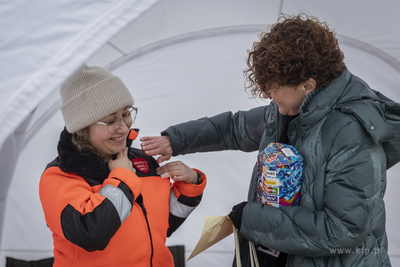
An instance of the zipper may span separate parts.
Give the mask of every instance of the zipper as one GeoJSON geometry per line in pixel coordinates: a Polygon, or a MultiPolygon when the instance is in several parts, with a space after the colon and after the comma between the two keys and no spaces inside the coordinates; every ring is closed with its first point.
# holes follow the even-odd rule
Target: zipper
{"type": "Polygon", "coordinates": [[[141,193],[136,199],[135,202],[140,206],[142,210],[146,221],[149,234],[151,246],[151,251],[150,266],[152,267],[153,265],[152,263],[154,251],[153,245],[151,232],[150,227],[147,216],[147,212],[143,202],[143,199],[141,193]]]}

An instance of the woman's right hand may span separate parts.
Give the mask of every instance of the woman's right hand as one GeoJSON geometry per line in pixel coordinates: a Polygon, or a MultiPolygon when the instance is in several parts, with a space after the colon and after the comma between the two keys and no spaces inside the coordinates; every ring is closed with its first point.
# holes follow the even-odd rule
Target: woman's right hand
{"type": "Polygon", "coordinates": [[[147,154],[145,155],[152,156],[161,155],[161,156],[157,158],[157,163],[159,164],[171,158],[173,154],[173,151],[170,139],[168,136],[155,136],[151,137],[144,137],[140,138],[140,141],[142,141],[141,146],[142,150],[147,154]]]}
{"type": "Polygon", "coordinates": [[[136,173],[136,171],[133,167],[133,164],[131,160],[129,160],[128,155],[128,148],[125,148],[125,149],[117,154],[115,160],[109,160],[108,163],[108,167],[110,171],[111,171],[116,168],[121,167],[125,168],[135,173],[136,173]]]}

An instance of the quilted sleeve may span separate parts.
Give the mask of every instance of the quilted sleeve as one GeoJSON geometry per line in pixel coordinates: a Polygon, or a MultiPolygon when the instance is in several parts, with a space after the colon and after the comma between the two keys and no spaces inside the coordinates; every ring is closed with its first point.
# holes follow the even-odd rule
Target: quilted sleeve
{"type": "Polygon", "coordinates": [[[199,152],[231,150],[254,151],[258,150],[262,135],[265,129],[267,113],[271,106],[264,106],[245,111],[239,111],[234,114],[231,112],[227,112],[211,117],[206,117],[196,120],[172,126],[160,134],[170,136],[173,149],[174,156],[184,154],[199,152]]]}

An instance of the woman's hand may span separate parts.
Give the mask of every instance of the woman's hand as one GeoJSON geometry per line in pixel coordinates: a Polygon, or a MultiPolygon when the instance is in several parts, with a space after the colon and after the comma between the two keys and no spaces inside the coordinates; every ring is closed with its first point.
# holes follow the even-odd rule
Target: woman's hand
{"type": "Polygon", "coordinates": [[[115,160],[109,160],[108,163],[108,167],[110,171],[111,171],[116,168],[121,167],[125,168],[135,173],[136,173],[136,171],[133,167],[132,161],[128,158],[128,148],[125,148],[125,149],[117,154],[115,160]]]}
{"type": "Polygon", "coordinates": [[[188,183],[196,184],[197,182],[197,173],[189,167],[182,162],[181,161],[178,161],[174,162],[168,163],[158,168],[157,169],[157,174],[162,176],[160,177],[165,178],[170,177],[175,181],[182,181],[188,183]]]}
{"type": "Polygon", "coordinates": [[[152,137],[144,137],[140,138],[141,144],[141,148],[147,155],[151,156],[162,155],[156,159],[158,164],[170,159],[172,157],[173,151],[171,144],[170,138],[167,136],[154,136],[152,137]]]}

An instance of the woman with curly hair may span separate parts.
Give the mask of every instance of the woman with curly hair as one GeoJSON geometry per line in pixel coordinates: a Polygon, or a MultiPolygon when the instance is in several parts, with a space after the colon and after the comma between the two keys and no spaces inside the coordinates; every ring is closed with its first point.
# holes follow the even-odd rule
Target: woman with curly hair
{"type": "Polygon", "coordinates": [[[284,16],[255,42],[247,60],[248,68],[245,72],[247,79],[246,88],[255,96],[272,99],[270,104],[247,111],[229,112],[169,127],[160,137],[143,137],[142,149],[149,155],[161,155],[159,162],[176,155],[198,152],[227,150],[262,151],[271,143],[284,143],[294,146],[303,157],[303,182],[298,206],[284,206],[276,207],[257,203],[257,163],[253,169],[247,201],[234,206],[229,216],[239,232],[240,256],[243,266],[250,266],[249,241],[256,245],[259,266],[390,266],[385,225],[385,208],[383,199],[386,185],[386,170],[398,162],[400,157],[393,138],[400,135],[399,129],[392,128],[385,116],[390,113],[390,119],[400,121],[400,105],[373,90],[361,79],[350,72],[343,62],[344,57],[334,33],[326,24],[311,16],[302,14],[295,16],[284,16]]]}

